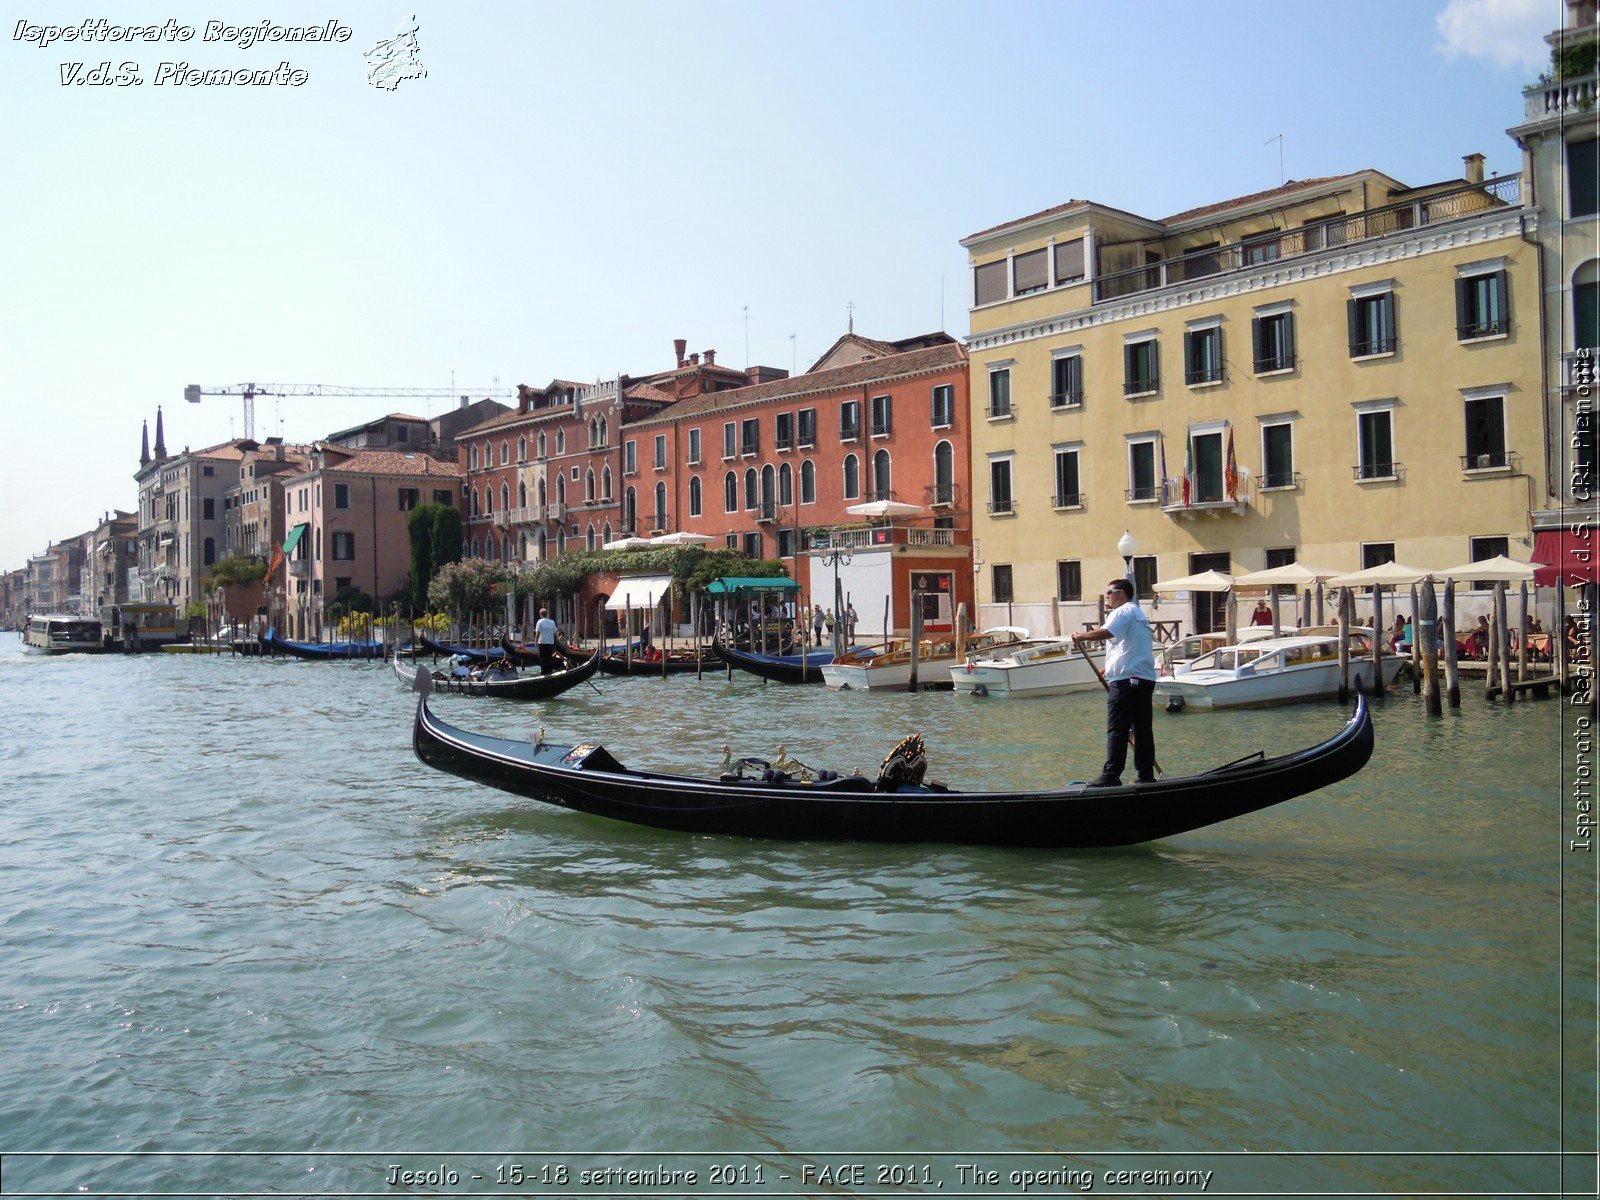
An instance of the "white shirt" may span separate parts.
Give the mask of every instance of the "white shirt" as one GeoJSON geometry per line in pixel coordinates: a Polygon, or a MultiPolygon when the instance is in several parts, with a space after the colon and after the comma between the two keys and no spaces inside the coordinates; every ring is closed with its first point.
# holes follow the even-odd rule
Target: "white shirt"
{"type": "Polygon", "coordinates": [[[554,645],[557,640],[557,626],[553,619],[543,616],[535,625],[535,636],[537,644],[554,645]]]}
{"type": "Polygon", "coordinates": [[[1113,634],[1106,653],[1104,676],[1108,682],[1132,679],[1141,679],[1155,681],[1158,677],[1153,655],[1153,640],[1147,617],[1135,602],[1128,601],[1114,609],[1106,618],[1105,628],[1113,634]]]}

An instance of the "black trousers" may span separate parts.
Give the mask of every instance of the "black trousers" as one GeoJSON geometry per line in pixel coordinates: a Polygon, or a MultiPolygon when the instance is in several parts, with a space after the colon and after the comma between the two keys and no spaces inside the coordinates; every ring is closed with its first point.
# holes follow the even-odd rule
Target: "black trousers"
{"type": "Polygon", "coordinates": [[[1125,768],[1129,736],[1133,735],[1136,778],[1147,780],[1154,778],[1155,756],[1153,741],[1152,712],[1154,681],[1131,679],[1110,682],[1107,704],[1107,755],[1102,774],[1107,779],[1120,778],[1125,768]]]}
{"type": "Polygon", "coordinates": [[[552,664],[555,660],[555,646],[550,643],[537,643],[540,662],[540,671],[542,675],[550,675],[552,664]]]}

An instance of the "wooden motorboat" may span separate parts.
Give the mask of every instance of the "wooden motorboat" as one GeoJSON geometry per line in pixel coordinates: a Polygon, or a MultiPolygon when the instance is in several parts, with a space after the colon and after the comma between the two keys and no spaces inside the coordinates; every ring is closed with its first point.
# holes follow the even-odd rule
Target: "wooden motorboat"
{"type": "Polygon", "coordinates": [[[952,688],[958,693],[1001,698],[1011,696],[1050,696],[1100,688],[1100,679],[1095,667],[1103,661],[1104,647],[1085,648],[1095,662],[1095,666],[1066,638],[1052,637],[1025,641],[968,654],[964,662],[949,667],[952,688]]]}
{"type": "Polygon", "coordinates": [[[514,741],[459,729],[434,715],[426,698],[431,678],[420,673],[412,739],[415,753],[426,765],[473,781],[563,807],[652,827],[697,833],[788,838],[1086,848],[1134,844],[1201,828],[1313,792],[1355,774],[1373,754],[1373,731],[1365,698],[1358,698],[1353,716],[1342,729],[1318,745],[1269,758],[1259,753],[1195,775],[1168,777],[1154,783],[1094,789],[1078,782],[1050,791],[959,792],[924,780],[926,760],[920,738],[908,738],[890,754],[876,780],[826,771],[793,773],[747,758],[714,780],[626,768],[601,746],[514,741]]]}
{"type": "Polygon", "coordinates": [[[386,659],[390,648],[383,642],[374,641],[319,643],[306,643],[288,640],[277,636],[275,628],[268,628],[262,643],[269,653],[280,653],[307,660],[317,661],[351,659],[386,659]]]}
{"type": "Polygon", "coordinates": [[[833,662],[834,656],[832,650],[816,650],[804,654],[772,655],[736,649],[719,641],[715,647],[723,660],[742,670],[775,682],[798,684],[823,684],[822,665],[833,662]]]}
{"type": "MultiPolygon", "coordinates": [[[[1186,708],[1215,709],[1307,701],[1338,696],[1339,687],[1338,636],[1320,634],[1258,639],[1216,649],[1191,662],[1183,673],[1157,680],[1153,698],[1175,712],[1186,708]]],[[[1385,653],[1377,670],[1373,666],[1370,631],[1352,629],[1349,647],[1350,688],[1368,693],[1391,686],[1407,658],[1385,653]]]]}
{"type": "Polygon", "coordinates": [[[598,669],[599,655],[595,653],[564,670],[545,675],[533,670],[512,675],[490,672],[482,678],[456,677],[447,672],[432,672],[425,666],[410,667],[396,659],[392,660],[393,672],[407,685],[416,687],[418,676],[430,676],[431,687],[435,690],[456,694],[524,700],[539,700],[551,698],[590,679],[598,669]]]}
{"type": "MultiPolygon", "coordinates": [[[[911,643],[909,639],[893,638],[883,645],[858,647],[842,654],[823,668],[824,681],[829,688],[861,690],[906,690],[911,678],[911,643]]],[[[948,668],[958,662],[955,637],[945,636],[937,639],[923,639],[917,649],[919,678],[942,687],[950,687],[948,668]]],[[[967,654],[984,655],[1027,640],[1030,634],[1025,628],[1007,626],[986,630],[967,639],[967,654]]]]}

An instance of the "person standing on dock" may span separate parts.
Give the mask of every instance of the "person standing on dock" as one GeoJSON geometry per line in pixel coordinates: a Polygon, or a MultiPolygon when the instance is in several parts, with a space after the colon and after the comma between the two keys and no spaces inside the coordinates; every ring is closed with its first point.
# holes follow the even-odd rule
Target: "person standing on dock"
{"type": "Polygon", "coordinates": [[[1157,675],[1153,652],[1153,640],[1148,619],[1134,599],[1134,585],[1124,577],[1110,582],[1105,596],[1109,611],[1103,627],[1071,634],[1074,646],[1087,642],[1109,641],[1103,678],[1107,686],[1107,758],[1099,776],[1089,784],[1090,788],[1119,786],[1126,761],[1128,742],[1133,741],[1137,783],[1156,782],[1152,718],[1153,691],[1157,675]]]}
{"type": "Polygon", "coordinates": [[[547,608],[541,608],[539,619],[535,626],[535,640],[539,656],[541,676],[550,674],[556,651],[557,633],[556,623],[551,619],[547,608]]]}

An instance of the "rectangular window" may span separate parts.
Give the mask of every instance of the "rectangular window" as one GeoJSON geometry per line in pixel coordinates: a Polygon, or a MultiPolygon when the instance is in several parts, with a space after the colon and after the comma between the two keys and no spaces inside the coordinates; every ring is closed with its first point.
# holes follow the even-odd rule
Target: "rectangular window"
{"type": "Polygon", "coordinates": [[[992,581],[993,603],[1009,603],[1014,600],[1012,574],[1012,566],[1008,564],[997,564],[992,567],[992,581]]]}
{"type": "Polygon", "coordinates": [[[991,461],[990,466],[991,473],[989,509],[990,514],[1008,514],[1015,511],[1012,493],[1011,459],[1006,458],[991,461]]]}
{"type": "Polygon", "coordinates": [[[413,488],[400,488],[398,492],[399,504],[399,511],[406,512],[410,511],[418,506],[420,499],[419,489],[413,488]]]}
{"type": "Polygon", "coordinates": [[[986,415],[991,418],[1000,418],[1012,415],[1010,391],[1010,372],[1008,368],[990,370],[988,374],[989,396],[986,415]]]}
{"type": "Polygon", "coordinates": [[[729,533],[725,535],[725,544],[727,548],[736,550],[740,548],[740,535],[736,533],[729,533]]]}
{"type": "Polygon", "coordinates": [[[1482,274],[1465,276],[1456,280],[1458,340],[1470,340],[1476,338],[1503,335],[1509,331],[1507,277],[1503,270],[1482,274]]]}
{"type": "Polygon", "coordinates": [[[737,432],[735,423],[729,422],[724,424],[724,436],[723,459],[726,461],[737,457],[737,432]]]}
{"type": "Polygon", "coordinates": [[[1570,193],[1569,216],[1574,218],[1593,215],[1600,210],[1600,156],[1596,153],[1600,145],[1600,138],[1567,143],[1567,171],[1570,193]]]}
{"type": "Polygon", "coordinates": [[[632,475],[637,473],[637,442],[633,440],[627,440],[624,445],[624,474],[632,475]]]}
{"type": "Polygon", "coordinates": [[[932,428],[944,428],[953,425],[953,387],[949,385],[941,385],[931,388],[930,415],[932,428]]]}
{"type": "Polygon", "coordinates": [[[1018,296],[1045,289],[1049,283],[1048,249],[1034,250],[1014,256],[1014,272],[1015,292],[1018,296]]]}
{"type": "Polygon", "coordinates": [[[800,448],[813,448],[816,443],[816,410],[812,408],[799,410],[797,424],[798,444],[800,448]]]}
{"type": "Polygon", "coordinates": [[[775,449],[782,451],[793,449],[794,439],[794,418],[792,413],[780,413],[775,415],[775,449]]]}
{"type": "Polygon", "coordinates": [[[332,535],[332,556],[335,561],[350,561],[354,559],[354,536],[353,532],[335,531],[332,535]]]}
{"type": "Polygon", "coordinates": [[[1243,261],[1246,266],[1262,264],[1278,260],[1282,252],[1282,239],[1279,234],[1273,233],[1245,239],[1242,246],[1243,261]]]}
{"type": "Polygon", "coordinates": [[[892,431],[892,399],[889,395],[873,396],[871,402],[872,437],[888,437],[892,431]]]}
{"type": "Polygon", "coordinates": [[[1157,560],[1155,556],[1140,556],[1133,559],[1133,573],[1131,579],[1135,588],[1135,595],[1141,598],[1155,595],[1155,586],[1158,581],[1157,560]]]}
{"type": "MultiPolygon", "coordinates": [[[[1509,538],[1502,536],[1469,538],[1470,552],[1470,561],[1475,563],[1501,556],[1509,556],[1509,538]]],[[[1492,590],[1494,586],[1493,581],[1476,581],[1473,586],[1473,590],[1492,590]]]]}
{"type": "Polygon", "coordinates": [[[788,528],[782,528],[777,531],[777,553],[779,558],[793,557],[796,549],[796,530],[788,528]]]}
{"type": "Polygon", "coordinates": [[[202,520],[215,520],[215,503],[214,498],[203,498],[202,503],[202,520]]]}
{"type": "Polygon", "coordinates": [[[1073,282],[1085,277],[1084,243],[1082,238],[1059,244],[1055,248],[1055,281],[1057,285],[1073,282]]]}
{"type": "Polygon", "coordinates": [[[1219,325],[1206,328],[1185,331],[1185,381],[1189,386],[1220,382],[1224,379],[1223,333],[1219,325]]]}
{"type": "Polygon", "coordinates": [[[743,549],[745,554],[754,559],[760,559],[763,555],[763,536],[760,530],[743,534],[743,549]]]}
{"type": "Polygon", "coordinates": [[[1252,318],[1254,372],[1261,373],[1292,370],[1295,365],[1294,316],[1290,311],[1252,318]]]}
{"type": "MultiPolygon", "coordinates": [[[[1269,569],[1293,564],[1298,561],[1298,551],[1296,547],[1280,547],[1266,549],[1266,567],[1269,569]]],[[[1297,589],[1291,585],[1274,585],[1270,590],[1280,599],[1294,599],[1297,589]]]]}
{"type": "Polygon", "coordinates": [[[1155,393],[1159,388],[1158,365],[1158,345],[1155,339],[1124,344],[1125,371],[1124,396],[1134,396],[1155,393]]]}
{"type": "Polygon", "coordinates": [[[656,434],[654,438],[654,466],[656,470],[664,470],[667,466],[667,438],[665,434],[656,434]]]}
{"type": "Polygon", "coordinates": [[[1052,373],[1050,403],[1051,408],[1067,408],[1081,406],[1083,398],[1082,357],[1076,353],[1057,357],[1052,360],[1052,373]]]}
{"type": "Polygon", "coordinates": [[[395,426],[396,437],[397,443],[406,444],[409,442],[409,427],[404,425],[395,426]]]}
{"type": "Polygon", "coordinates": [[[1156,446],[1153,440],[1129,442],[1129,483],[1127,497],[1128,501],[1148,501],[1158,499],[1161,480],[1157,480],[1156,463],[1156,446]]]}
{"type": "Polygon", "coordinates": [[[698,427],[688,430],[688,465],[699,465],[701,461],[701,431],[698,427]]]}
{"type": "Polygon", "coordinates": [[[858,439],[860,435],[860,401],[846,401],[841,403],[840,410],[840,441],[853,441],[858,439]]]}
{"type": "Polygon", "coordinates": [[[974,306],[980,306],[1004,300],[1008,295],[1008,260],[1002,259],[995,262],[980,265],[974,268],[974,306]]]}
{"type": "Polygon", "coordinates": [[[1360,413],[1358,419],[1359,462],[1356,471],[1359,479],[1374,479],[1395,478],[1397,471],[1393,448],[1392,411],[1384,410],[1360,413]]]}
{"type": "Polygon", "coordinates": [[[1062,601],[1079,601],[1082,597],[1081,563],[1077,560],[1059,560],[1057,564],[1057,598],[1062,601]]]}
{"type": "Polygon", "coordinates": [[[1465,454],[1462,467],[1467,470],[1484,470],[1507,467],[1505,436],[1504,397],[1493,397],[1468,399],[1465,403],[1465,454]]]}
{"type": "Polygon", "coordinates": [[[741,423],[741,439],[740,450],[741,456],[753,456],[757,454],[759,449],[759,418],[746,418],[741,423]]]}
{"type": "Polygon", "coordinates": [[[1055,490],[1053,503],[1055,508],[1071,508],[1081,506],[1083,500],[1079,483],[1079,450],[1075,449],[1059,449],[1055,451],[1055,490]]]}
{"type": "Polygon", "coordinates": [[[1349,354],[1353,358],[1392,353],[1397,344],[1394,299],[1393,293],[1386,292],[1378,295],[1354,298],[1347,302],[1347,314],[1349,341],[1349,354]]]}
{"type": "Polygon", "coordinates": [[[1394,543],[1390,542],[1362,543],[1362,570],[1368,569],[1390,563],[1395,561],[1394,543]]]}
{"type": "Polygon", "coordinates": [[[1223,433],[1193,433],[1190,440],[1192,450],[1191,501],[1197,503],[1217,502],[1223,500],[1225,494],[1223,433]]]}
{"type": "Polygon", "coordinates": [[[451,491],[444,489],[439,489],[433,491],[433,502],[437,504],[442,504],[448,506],[453,506],[454,498],[451,491]]]}
{"type": "Polygon", "coordinates": [[[345,483],[335,483],[334,488],[334,509],[344,510],[349,508],[349,485],[345,483]]]}
{"type": "Polygon", "coordinates": [[[1263,462],[1261,484],[1262,489],[1291,488],[1296,485],[1293,454],[1293,425],[1289,421],[1262,426],[1262,450],[1263,462]]]}

